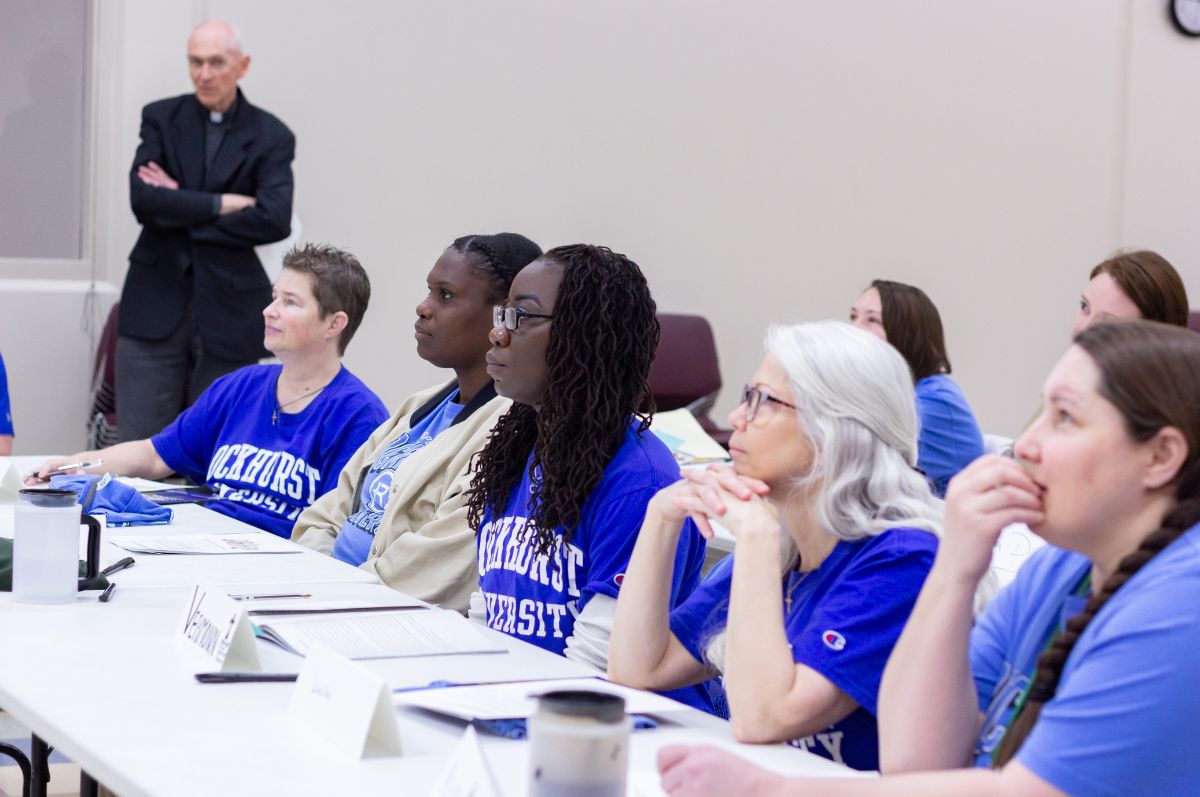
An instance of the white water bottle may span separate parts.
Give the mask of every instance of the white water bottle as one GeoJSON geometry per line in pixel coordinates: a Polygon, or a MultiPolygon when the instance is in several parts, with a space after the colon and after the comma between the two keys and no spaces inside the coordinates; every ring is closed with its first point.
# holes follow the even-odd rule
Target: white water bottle
{"type": "Polygon", "coordinates": [[[561,690],[541,694],[537,712],[528,719],[531,763],[529,797],[625,797],[628,774],[628,749],[632,720],[625,715],[625,702],[622,697],[604,692],[581,690],[561,690]]]}
{"type": "Polygon", "coordinates": [[[14,601],[23,603],[56,604],[73,602],[77,598],[78,586],[81,509],[72,490],[20,490],[20,502],[15,508],[12,593],[14,601]]]}

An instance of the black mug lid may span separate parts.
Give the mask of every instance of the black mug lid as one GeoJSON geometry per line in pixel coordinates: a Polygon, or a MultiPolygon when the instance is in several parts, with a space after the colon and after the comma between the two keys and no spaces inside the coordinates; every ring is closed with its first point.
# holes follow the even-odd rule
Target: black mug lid
{"type": "Polygon", "coordinates": [[[78,495],[73,490],[29,488],[19,490],[20,498],[38,507],[59,508],[76,505],[78,495]]]}
{"type": "Polygon", "coordinates": [[[605,692],[585,690],[555,690],[539,695],[539,710],[558,715],[590,718],[607,723],[621,722],[625,715],[625,701],[623,697],[605,692]]]}

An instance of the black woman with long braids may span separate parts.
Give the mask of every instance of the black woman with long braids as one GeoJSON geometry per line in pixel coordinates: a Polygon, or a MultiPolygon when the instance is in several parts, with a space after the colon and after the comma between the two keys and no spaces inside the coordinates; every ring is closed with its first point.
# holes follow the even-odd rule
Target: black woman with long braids
{"type": "Polygon", "coordinates": [[[1081,332],[1046,380],[1042,412],[1015,445],[1019,461],[993,456],[979,459],[950,482],[943,536],[932,572],[886,668],[880,693],[880,759],[884,777],[874,780],[785,780],[712,748],[665,748],[658,757],[663,787],[669,795],[874,795],[1059,797],[1069,795],[1181,797],[1200,794],[1200,760],[1192,745],[1200,703],[1194,663],[1200,655],[1200,334],[1160,323],[1138,320],[1096,324],[1081,332]],[[1023,521],[1048,540],[973,624],[972,599],[1002,527],[1023,521]]]}
{"type": "MultiPolygon", "coordinates": [[[[668,448],[648,430],[648,417],[640,412],[648,397],[647,377],[659,336],[656,307],[643,274],[633,261],[602,246],[574,245],[554,248],[519,272],[510,287],[506,306],[496,308],[487,368],[499,394],[515,402],[497,424],[475,463],[469,501],[470,523],[476,528],[480,592],[472,597],[471,617],[485,620],[488,626],[604,671],[617,594],[648,503],[657,491],[679,479],[679,470],[668,448]]],[[[672,579],[672,604],[687,596],[698,582],[705,546],[694,524],[680,537],[672,579]]]]}

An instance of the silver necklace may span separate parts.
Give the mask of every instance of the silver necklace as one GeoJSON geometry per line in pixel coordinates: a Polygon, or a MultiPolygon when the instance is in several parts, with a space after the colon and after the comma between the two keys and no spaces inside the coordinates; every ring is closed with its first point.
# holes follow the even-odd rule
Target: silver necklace
{"type": "Polygon", "coordinates": [[[277,397],[278,393],[278,377],[277,379],[277,385],[275,393],[275,408],[272,414],[272,426],[277,425],[278,415],[285,408],[302,400],[303,399],[316,394],[328,387],[331,382],[319,387],[285,403],[280,404],[277,397]]]}

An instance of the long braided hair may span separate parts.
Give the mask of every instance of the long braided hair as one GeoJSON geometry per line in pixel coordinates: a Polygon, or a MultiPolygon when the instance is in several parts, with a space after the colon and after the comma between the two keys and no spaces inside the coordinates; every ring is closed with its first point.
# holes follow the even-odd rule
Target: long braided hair
{"type": "Polygon", "coordinates": [[[499,419],[483,449],[475,456],[468,501],[469,521],[478,531],[486,508],[495,514],[503,509],[529,467],[532,474],[532,504],[529,517],[533,527],[535,556],[551,556],[555,547],[555,529],[563,527],[566,542],[581,521],[584,502],[601,481],[604,470],[621,445],[632,415],[640,418],[639,431],[646,431],[653,408],[647,378],[660,335],[656,306],[640,268],[631,260],[604,247],[580,244],[553,248],[542,257],[562,269],[547,353],[547,379],[539,410],[517,402],[499,419]]]}
{"type": "Polygon", "coordinates": [[[1120,411],[1131,438],[1144,443],[1166,426],[1179,430],[1187,441],[1188,454],[1175,479],[1177,504],[1164,516],[1160,528],[1146,537],[1135,551],[1126,556],[1078,615],[1069,620],[1050,648],[1039,658],[1034,679],[1024,703],[998,747],[993,766],[999,768],[1013,758],[1036,723],[1042,707],[1054,697],[1069,654],[1091,621],[1113,596],[1152,559],[1200,520],[1200,399],[1200,334],[1158,322],[1125,321],[1097,324],[1081,332],[1074,340],[1095,361],[1101,373],[1100,393],[1120,411]]]}

